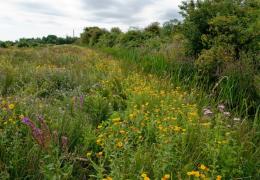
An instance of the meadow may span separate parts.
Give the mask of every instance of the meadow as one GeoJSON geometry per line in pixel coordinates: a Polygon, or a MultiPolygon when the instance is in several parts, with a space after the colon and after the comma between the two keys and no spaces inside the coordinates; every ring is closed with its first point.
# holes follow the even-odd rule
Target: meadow
{"type": "Polygon", "coordinates": [[[180,83],[178,78],[160,72],[161,64],[157,64],[147,72],[146,67],[117,56],[117,58],[100,51],[73,45],[26,48],[14,48],[0,49],[0,179],[99,179],[108,180],[141,179],[145,180],[154,179],[168,180],[173,179],[260,179],[259,115],[258,109],[255,116],[243,116],[237,111],[230,109],[224,104],[209,95],[202,89],[180,83]]]}

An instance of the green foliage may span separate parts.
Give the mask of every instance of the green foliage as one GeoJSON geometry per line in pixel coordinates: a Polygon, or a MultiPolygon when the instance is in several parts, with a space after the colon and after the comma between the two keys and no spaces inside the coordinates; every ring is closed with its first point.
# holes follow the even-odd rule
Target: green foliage
{"type": "Polygon", "coordinates": [[[72,37],[67,36],[66,38],[58,37],[54,35],[48,35],[47,37],[37,38],[22,38],[17,41],[14,42],[10,41],[6,41],[4,42],[0,41],[0,48],[5,48],[9,47],[16,46],[20,48],[29,47],[34,47],[41,46],[49,44],[59,45],[66,44],[70,44],[75,43],[78,38],[72,37]]]}
{"type": "Polygon", "coordinates": [[[88,27],[86,28],[85,28],[83,33],[81,35],[81,42],[84,44],[92,46],[96,44],[99,40],[101,36],[107,33],[108,32],[104,29],[100,29],[99,27],[88,27]]]}

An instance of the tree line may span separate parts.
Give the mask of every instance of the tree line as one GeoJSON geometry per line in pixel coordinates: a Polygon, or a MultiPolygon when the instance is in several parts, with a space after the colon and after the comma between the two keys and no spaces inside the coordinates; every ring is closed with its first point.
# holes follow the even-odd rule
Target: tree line
{"type": "Polygon", "coordinates": [[[55,35],[48,35],[48,36],[40,38],[22,38],[16,41],[0,41],[0,47],[5,48],[11,47],[14,46],[21,48],[24,47],[35,47],[48,44],[60,45],[65,44],[71,44],[75,42],[78,38],[74,37],[70,37],[68,36],[64,38],[62,37],[58,37],[55,35]]]}

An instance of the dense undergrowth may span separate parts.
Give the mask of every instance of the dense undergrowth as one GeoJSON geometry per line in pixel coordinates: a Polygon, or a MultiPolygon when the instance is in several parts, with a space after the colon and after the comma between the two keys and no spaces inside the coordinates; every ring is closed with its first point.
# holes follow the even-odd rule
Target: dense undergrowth
{"type": "Polygon", "coordinates": [[[45,48],[5,49],[0,49],[0,89],[1,93],[0,108],[0,179],[139,179],[237,179],[259,179],[260,175],[259,168],[259,117],[257,112],[252,121],[247,120],[248,116],[240,117],[240,111],[229,111],[225,105],[206,95],[204,90],[192,87],[192,82],[197,83],[185,75],[193,70],[181,69],[177,72],[170,70],[163,58],[158,57],[143,56],[142,64],[133,63],[132,60],[139,62],[139,54],[130,52],[126,53],[117,50],[119,59],[114,59],[110,56],[87,49],[73,46],[54,46],[45,48]],[[169,72],[173,73],[170,77],[169,72]]]}

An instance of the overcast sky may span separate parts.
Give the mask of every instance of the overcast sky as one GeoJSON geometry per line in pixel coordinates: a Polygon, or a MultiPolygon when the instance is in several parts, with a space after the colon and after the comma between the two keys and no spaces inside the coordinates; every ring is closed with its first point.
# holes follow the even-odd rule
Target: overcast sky
{"type": "Polygon", "coordinates": [[[143,27],[154,21],[162,22],[176,18],[180,18],[178,6],[182,0],[0,0],[0,40],[15,40],[24,37],[41,37],[50,34],[54,34],[60,36],[72,35],[74,28],[75,30],[75,35],[79,35],[84,27],[89,26],[97,26],[104,27],[108,29],[117,26],[126,31],[130,26],[139,27],[143,27]]]}

